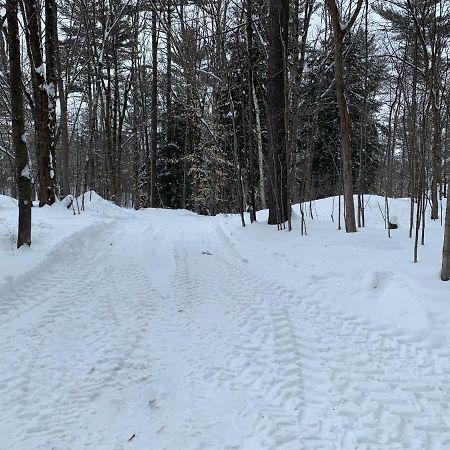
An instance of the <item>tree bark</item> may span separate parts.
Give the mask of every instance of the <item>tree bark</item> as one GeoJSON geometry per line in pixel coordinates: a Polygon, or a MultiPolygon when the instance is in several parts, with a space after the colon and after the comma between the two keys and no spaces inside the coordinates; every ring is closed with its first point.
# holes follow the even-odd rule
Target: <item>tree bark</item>
{"type": "MultiPolygon", "coordinates": [[[[58,44],[56,50],[57,82],[60,104],[61,149],[61,169],[60,178],[62,183],[61,188],[61,192],[64,196],[70,194],[70,182],[71,172],[69,154],[70,154],[69,145],[68,119],[67,98],[68,93],[65,88],[62,74],[62,70],[58,44]]],[[[56,37],[57,42],[59,42],[58,38],[56,37]]]]}
{"type": "Polygon", "coordinates": [[[259,189],[261,201],[261,205],[262,209],[266,209],[265,179],[264,162],[264,155],[262,134],[261,119],[261,114],[258,100],[254,84],[253,84],[252,88],[253,88],[252,92],[253,104],[255,111],[256,133],[256,139],[258,151],[259,178],[259,189]]]}
{"type": "Polygon", "coordinates": [[[156,7],[154,4],[152,12],[152,91],[151,95],[152,101],[151,124],[151,207],[156,208],[158,204],[157,191],[157,168],[156,164],[157,152],[157,14],[156,7]]]}
{"type": "Polygon", "coordinates": [[[49,196],[48,203],[52,204],[56,201],[57,188],[56,175],[55,171],[56,165],[56,96],[57,83],[56,60],[56,54],[58,45],[57,38],[57,6],[55,0],[45,0],[45,42],[46,64],[46,87],[48,99],[48,126],[49,140],[48,144],[49,160],[49,190],[48,188],[49,196]]]}
{"type": "Polygon", "coordinates": [[[31,174],[29,162],[28,151],[25,136],[25,123],[24,114],[21,70],[19,28],[17,16],[18,6],[18,0],[8,0],[6,4],[8,20],[9,53],[10,59],[10,80],[11,102],[13,141],[15,152],[15,159],[18,190],[19,214],[17,247],[24,245],[31,246],[31,208],[32,204],[31,185],[31,174]]]}
{"type": "Polygon", "coordinates": [[[253,60],[254,56],[253,47],[252,14],[252,0],[247,0],[247,9],[246,13],[247,17],[246,29],[247,39],[248,67],[248,96],[247,100],[248,141],[248,166],[249,210],[251,223],[256,221],[255,181],[255,161],[253,144],[254,140],[253,119],[253,75],[253,60]]]}
{"type": "Polygon", "coordinates": [[[35,136],[38,165],[39,189],[39,206],[43,206],[47,204],[51,205],[55,200],[54,186],[51,180],[51,171],[53,167],[51,159],[51,134],[49,124],[49,96],[48,96],[46,75],[44,69],[43,55],[41,44],[40,17],[37,0],[24,1],[26,16],[26,33],[28,52],[31,62],[31,74],[35,111],[34,109],[35,136]]]}
{"type": "Polygon", "coordinates": [[[341,23],[341,19],[337,5],[335,0],[327,0],[327,5],[330,15],[334,34],[335,56],[335,76],[336,94],[339,112],[340,122],[340,133],[344,197],[345,211],[345,220],[346,232],[356,232],[355,210],[354,206],[353,193],[352,154],[350,135],[350,121],[347,101],[346,98],[346,88],[344,76],[343,49],[343,43],[345,36],[355,21],[361,8],[363,0],[358,0],[356,8],[350,19],[345,25],[341,23]]]}
{"type": "Polygon", "coordinates": [[[447,195],[446,219],[445,220],[445,229],[443,249],[443,255],[442,264],[441,279],[444,281],[450,281],[450,195],[447,195]]]}
{"type": "Polygon", "coordinates": [[[288,220],[288,186],[287,141],[286,116],[286,56],[288,41],[289,7],[289,0],[270,0],[268,28],[268,69],[267,92],[267,118],[269,157],[269,216],[268,223],[281,225],[288,220]]]}

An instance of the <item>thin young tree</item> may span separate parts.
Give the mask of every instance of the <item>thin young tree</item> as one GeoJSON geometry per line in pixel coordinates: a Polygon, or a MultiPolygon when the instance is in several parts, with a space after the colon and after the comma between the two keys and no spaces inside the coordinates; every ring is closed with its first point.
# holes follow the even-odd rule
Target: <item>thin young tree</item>
{"type": "Polygon", "coordinates": [[[446,211],[445,228],[443,250],[441,277],[442,281],[450,281],[450,196],[447,192],[447,204],[446,211]]]}
{"type": "Polygon", "coordinates": [[[15,149],[16,174],[18,189],[19,217],[17,247],[25,245],[31,246],[31,208],[32,204],[31,185],[31,176],[28,152],[25,136],[25,124],[23,100],[20,47],[19,29],[18,20],[18,0],[8,0],[6,4],[7,9],[8,23],[9,52],[10,74],[11,111],[12,119],[13,144],[15,149]]]}

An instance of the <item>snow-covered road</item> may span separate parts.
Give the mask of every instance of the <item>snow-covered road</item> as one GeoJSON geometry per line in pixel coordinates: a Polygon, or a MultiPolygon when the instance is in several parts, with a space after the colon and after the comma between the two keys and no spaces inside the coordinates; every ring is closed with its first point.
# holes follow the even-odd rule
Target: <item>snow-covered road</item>
{"type": "Polygon", "coordinates": [[[326,280],[319,275],[295,289],[275,281],[243,255],[225,228],[226,219],[200,217],[184,211],[144,211],[124,214],[87,230],[68,254],[52,260],[29,280],[13,284],[1,294],[0,369],[0,449],[28,450],[129,449],[161,450],[228,449],[263,450],[370,449],[450,449],[450,352],[447,346],[434,346],[420,335],[404,334],[332,308],[316,301],[326,280]]]}

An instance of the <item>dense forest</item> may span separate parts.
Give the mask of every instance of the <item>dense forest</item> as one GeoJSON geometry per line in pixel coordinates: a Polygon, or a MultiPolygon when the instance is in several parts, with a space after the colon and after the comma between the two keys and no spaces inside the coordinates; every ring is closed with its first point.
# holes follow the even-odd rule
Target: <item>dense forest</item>
{"type": "MultiPolygon", "coordinates": [[[[307,203],[319,198],[337,195],[345,213],[345,223],[336,225],[350,233],[365,225],[365,194],[385,196],[384,212],[387,234],[395,225],[389,215],[389,199],[401,196],[411,198],[409,233],[415,244],[415,261],[418,247],[424,240],[427,219],[444,221],[449,168],[450,118],[449,92],[450,2],[443,0],[344,1],[330,0],[7,0],[0,5],[0,193],[19,198],[20,221],[18,245],[31,244],[30,232],[32,199],[42,207],[70,195],[74,197],[91,190],[123,207],[185,208],[206,216],[229,211],[256,220],[258,210],[269,208],[269,224],[291,229],[291,205],[301,203],[300,219],[312,212],[307,203]]],[[[450,278],[450,219],[447,214],[442,279],[450,278]]]]}

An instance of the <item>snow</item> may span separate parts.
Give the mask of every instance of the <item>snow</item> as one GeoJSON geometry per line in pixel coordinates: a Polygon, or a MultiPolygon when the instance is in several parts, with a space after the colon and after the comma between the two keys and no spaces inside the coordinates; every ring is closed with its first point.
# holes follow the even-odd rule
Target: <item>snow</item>
{"type": "MultiPolygon", "coordinates": [[[[56,91],[54,83],[47,83],[45,86],[45,90],[47,91],[47,95],[50,97],[55,97],[56,95],[56,91]]],[[[51,103],[50,101],[49,103],[51,103]]]]}
{"type": "Polygon", "coordinates": [[[29,164],[26,164],[26,165],[21,172],[21,176],[26,178],[31,179],[31,174],[29,164]]]}
{"type": "Polygon", "coordinates": [[[41,65],[35,68],[36,73],[40,76],[43,77],[45,77],[45,72],[46,70],[45,65],[43,62],[41,65]]]}
{"type": "MultiPolygon", "coordinates": [[[[333,199],[324,199],[313,203],[314,221],[307,217],[307,236],[300,235],[296,205],[295,230],[290,233],[266,225],[267,211],[258,212],[258,223],[242,228],[238,216],[201,217],[187,211],[150,210],[136,211],[122,209],[91,192],[84,195],[85,212],[74,215],[67,199],[51,207],[33,208],[33,245],[14,251],[16,208],[14,199],[0,195],[0,432],[2,449],[47,449],[246,449],[447,449],[450,445],[450,340],[448,296],[449,285],[438,280],[443,232],[439,222],[427,223],[426,245],[419,249],[419,264],[412,264],[412,242],[408,237],[409,199],[391,200],[390,209],[399,226],[388,239],[381,213],[385,199],[373,196],[367,199],[366,228],[348,236],[331,221],[333,199]]],[[[73,205],[76,211],[82,204],[81,198],[73,205]]],[[[337,221],[337,200],[333,215],[337,221]]]]}

